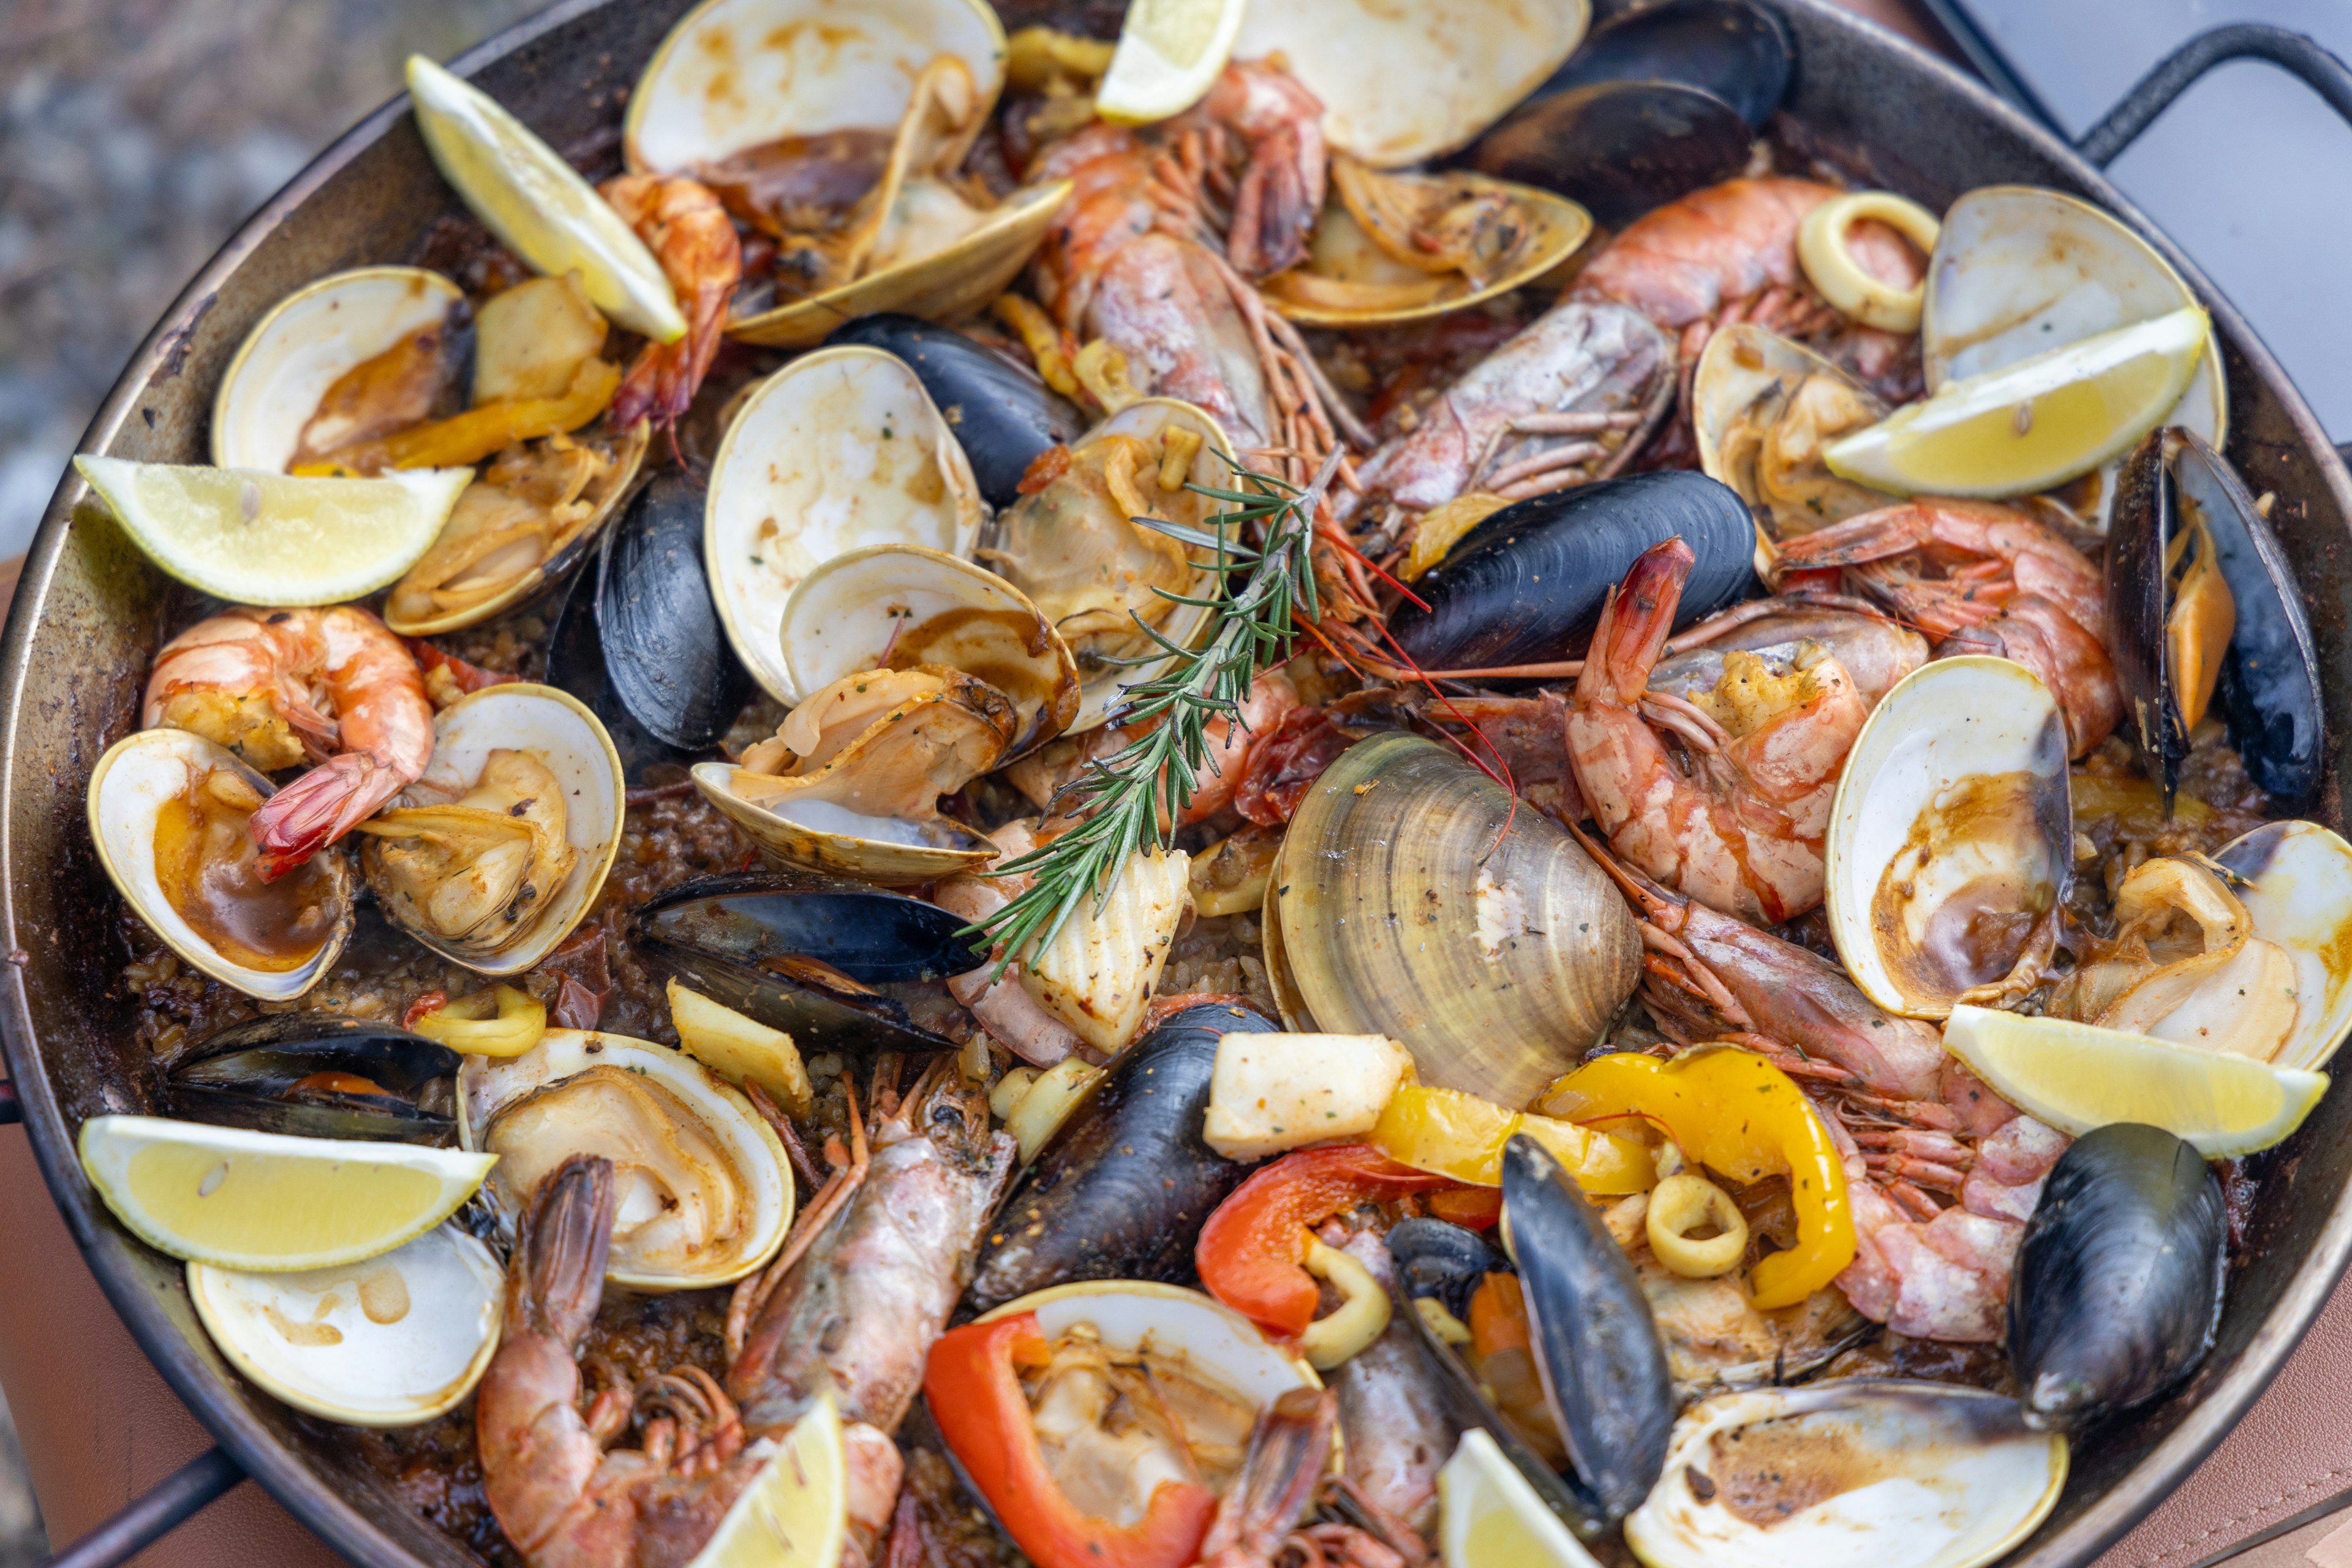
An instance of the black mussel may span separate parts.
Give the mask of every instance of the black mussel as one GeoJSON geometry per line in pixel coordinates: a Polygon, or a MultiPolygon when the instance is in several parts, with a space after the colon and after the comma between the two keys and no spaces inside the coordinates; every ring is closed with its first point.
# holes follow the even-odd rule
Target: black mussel
{"type": "Polygon", "coordinates": [[[1450,1222],[1417,1215],[1401,1221],[1390,1229],[1386,1237],[1400,1290],[1409,1299],[1433,1299],[1457,1319],[1466,1322],[1470,1315],[1469,1299],[1488,1273],[1514,1271],[1510,1261],[1475,1232],[1450,1222]]]}
{"type": "Polygon", "coordinates": [[[1609,480],[1512,503],[1478,524],[1414,586],[1427,611],[1408,603],[1391,616],[1391,628],[1399,644],[1423,669],[1482,668],[1580,657],[1584,652],[1606,595],[1647,549],[1679,534],[1696,557],[1684,590],[1675,626],[1687,626],[1751,594],[1756,527],[1748,508],[1729,488],[1694,471],[1674,469],[1609,480]]]}
{"type": "Polygon", "coordinates": [[[545,647],[545,680],[575,697],[597,715],[608,732],[630,785],[645,784],[646,767],[664,763],[682,766],[694,759],[695,753],[668,745],[640,724],[616,698],[607,675],[601,640],[596,625],[597,572],[593,569],[581,572],[566,589],[554,616],[545,647]]]}
{"type": "Polygon", "coordinates": [[[2323,717],[2315,650],[2304,609],[2283,551],[2234,471],[2191,431],[2168,426],[2152,433],[2124,461],[2110,529],[2105,584],[2108,647],[2139,749],[2169,803],[2196,725],[2218,693],[2230,734],[2254,781],[2287,806],[2303,805],[2318,787],[2322,760],[2323,717]]]}
{"type": "Polygon", "coordinates": [[[1570,88],[1622,82],[1666,81],[1700,89],[1733,108],[1752,131],[1761,132],[1784,98],[1794,64],[1794,47],[1786,25],[1770,12],[1748,0],[1666,0],[1618,16],[1595,31],[1529,99],[1529,102],[1570,88]]]}
{"type": "Polygon", "coordinates": [[[2051,1171],[2018,1250],[2008,1307],[2008,1344],[2029,1426],[2065,1432],[2149,1400],[2183,1379],[2211,1348],[2221,1313],[2225,1215],[2221,1185],[2198,1150],[2170,1133],[2150,1126],[2121,1122],[2096,1129],[2071,1145],[2051,1171]]]}
{"type": "Polygon", "coordinates": [[[966,1305],[982,1312],[1049,1285],[1070,1281],[1121,1279],[1181,1282],[1192,1278],[1194,1245],[1208,1215],[1243,1180],[1250,1167],[1220,1155],[1203,1142],[1202,1128],[1219,1039],[1223,1034],[1271,1032],[1276,1026],[1247,1008],[1216,1001],[1174,1013],[1125,1051],[1068,1116],[1013,1186],[983,1240],[966,1305]]]}
{"type": "Polygon", "coordinates": [[[165,1078],[165,1097],[173,1114],[195,1121],[292,1135],[446,1145],[455,1141],[454,1079],[461,1061],[457,1053],[435,1041],[384,1025],[332,1014],[300,1012],[264,1016],[215,1034],[173,1065],[165,1078]]]}
{"type": "Polygon", "coordinates": [[[1073,442],[1087,426],[1079,409],[1045,385],[1036,374],[957,331],[911,315],[883,313],[856,318],[835,330],[826,340],[828,345],[853,344],[880,349],[910,366],[961,445],[984,498],[993,508],[1008,508],[1019,499],[1018,484],[1033,460],[1052,447],[1073,442]]]}
{"type": "Polygon", "coordinates": [[[1521,1276],[1530,1331],[1547,1401],[1589,1505],[1612,1528],[1643,1502],[1664,1468],[1676,1408],[1665,1352],[1635,1269],[1559,1163],[1534,1139],[1519,1133],[1507,1142],[1503,1158],[1501,1228],[1521,1276]]]}
{"type": "Polygon", "coordinates": [[[696,990],[793,1036],[803,1051],[861,1050],[938,1051],[955,1048],[955,1042],[927,1026],[917,1014],[936,998],[908,988],[969,972],[985,961],[985,950],[959,934],[964,921],[929,903],[860,883],[804,871],[777,869],[697,879],[667,890],[641,907],[632,920],[632,939],[651,959],[696,990]]]}
{"type": "MultiPolygon", "coordinates": [[[[620,521],[608,531],[600,548],[593,604],[595,649],[610,706],[599,713],[618,710],[658,744],[689,753],[711,750],[735,720],[751,690],[751,679],[732,654],[714,605],[702,558],[704,489],[682,471],[663,472],[637,494],[620,521]]],[[[567,648],[567,676],[583,674],[570,666],[585,661],[584,650],[567,648]]]]}

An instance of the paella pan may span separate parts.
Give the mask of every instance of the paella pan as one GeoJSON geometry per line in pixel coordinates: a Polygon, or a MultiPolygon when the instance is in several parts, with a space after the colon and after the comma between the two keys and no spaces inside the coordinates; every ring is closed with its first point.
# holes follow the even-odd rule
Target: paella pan
{"type": "Polygon", "coordinates": [[[1805,7],[1493,8],[1436,33],[1229,8],[1239,37],[910,3],[843,26],[819,5],[721,0],[681,16],[563,15],[458,75],[412,63],[414,110],[361,129],[206,275],[102,419],[13,623],[11,1059],[59,1200],[143,1341],[255,1474],[360,1559],[1168,1562],[1785,1561],[1832,1536],[1934,1562],[2082,1561],[2200,1453],[2259,1386],[2341,1267],[2331,1095],[2347,869],[2326,745],[2339,470],[2258,344],[2094,179],[1893,46],[1805,7]],[[1895,72],[1945,107],[1942,135],[1896,126],[1895,72]]]}

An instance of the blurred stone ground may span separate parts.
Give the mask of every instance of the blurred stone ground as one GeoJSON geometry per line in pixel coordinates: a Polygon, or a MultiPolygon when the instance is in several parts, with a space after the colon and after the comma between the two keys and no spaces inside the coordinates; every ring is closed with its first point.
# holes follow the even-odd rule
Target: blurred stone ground
{"type": "MultiPolygon", "coordinates": [[[[543,0],[0,0],[0,559],[25,550],[77,441],[122,364],[182,286],[247,216],[335,136],[396,91],[401,62],[413,50],[444,59],[538,7],[543,0]]],[[[48,1552],[14,1429],[0,1402],[0,1568],[33,1563],[48,1552]]]]}

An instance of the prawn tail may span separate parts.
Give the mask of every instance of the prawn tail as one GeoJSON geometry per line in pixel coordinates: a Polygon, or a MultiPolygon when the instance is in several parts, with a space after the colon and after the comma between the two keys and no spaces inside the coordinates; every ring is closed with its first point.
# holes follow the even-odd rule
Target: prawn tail
{"type": "Polygon", "coordinates": [[[333,757],[278,792],[253,813],[248,826],[257,851],[256,871],[263,881],[272,881],[299,867],[373,812],[404,784],[399,774],[363,752],[345,752],[333,757]]]}
{"type": "Polygon", "coordinates": [[[601,1300],[616,1199],[611,1162],[600,1156],[575,1153],[569,1157],[537,1187],[520,1225],[509,1275],[507,1315],[509,1334],[538,1334],[575,1347],[592,1324],[601,1300]]]}

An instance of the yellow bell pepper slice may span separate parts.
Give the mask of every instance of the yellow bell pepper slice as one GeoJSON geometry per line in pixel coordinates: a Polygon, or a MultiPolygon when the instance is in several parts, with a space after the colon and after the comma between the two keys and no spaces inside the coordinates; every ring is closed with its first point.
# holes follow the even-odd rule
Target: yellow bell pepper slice
{"type": "Polygon", "coordinates": [[[1538,1101],[1543,1110],[1584,1126],[1634,1116],[1664,1129],[1689,1158],[1744,1185],[1775,1173],[1788,1175],[1801,1237],[1796,1247],[1769,1254],[1759,1262],[1751,1277],[1752,1302],[1759,1310],[1794,1305],[1829,1283],[1855,1256],[1855,1234],[1843,1161],[1820,1114],[1792,1079],[1759,1055],[1729,1047],[1694,1052],[1670,1061],[1633,1052],[1602,1056],[1557,1080],[1538,1101]]]}
{"type": "Polygon", "coordinates": [[[580,428],[601,415],[613,400],[621,380],[620,368],[610,362],[593,358],[582,364],[565,393],[554,398],[500,399],[486,403],[449,418],[415,426],[376,440],[338,449],[324,462],[299,465],[297,476],[329,476],[343,473],[376,474],[387,469],[473,466],[515,444],[580,428]]]}
{"type": "Polygon", "coordinates": [[[1526,1132],[1543,1144],[1588,1194],[1616,1196],[1647,1190],[1655,1181],[1654,1163],[1647,1149],[1635,1139],[1538,1115],[1514,1111],[1465,1092],[1407,1083],[1393,1092],[1370,1140],[1396,1162],[1475,1185],[1499,1186],[1503,1148],[1514,1132],[1526,1132]]]}

